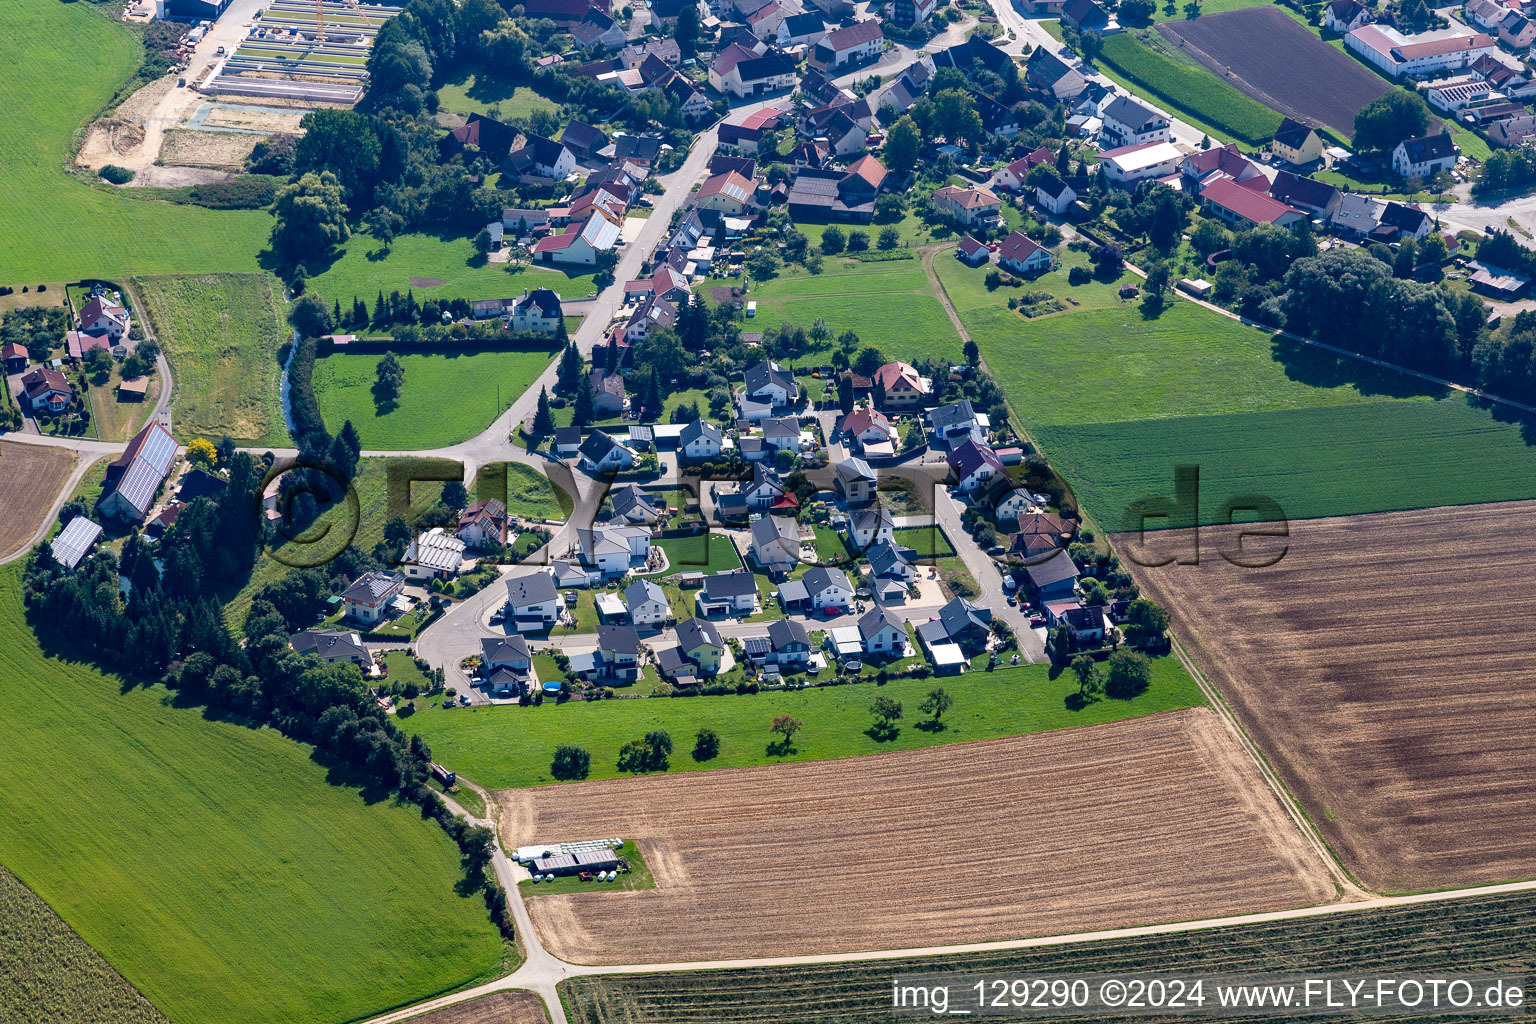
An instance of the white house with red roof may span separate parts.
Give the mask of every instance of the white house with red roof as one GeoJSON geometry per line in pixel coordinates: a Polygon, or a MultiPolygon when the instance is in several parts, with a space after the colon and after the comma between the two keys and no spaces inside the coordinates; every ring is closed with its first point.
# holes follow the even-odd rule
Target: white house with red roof
{"type": "Polygon", "coordinates": [[[928,397],[932,389],[931,381],[922,377],[914,367],[907,363],[898,361],[884,364],[877,370],[872,379],[872,389],[876,403],[883,409],[909,409],[919,405],[928,397]]]}
{"type": "Polygon", "coordinates": [[[734,42],[719,54],[710,67],[708,77],[710,86],[720,92],[743,98],[794,88],[797,72],[792,62],[777,51],[770,49],[761,54],[734,42]]]}
{"type": "Polygon", "coordinates": [[[997,195],[984,187],[974,186],[962,188],[950,184],[933,191],[932,198],[934,205],[956,223],[969,227],[993,227],[1001,222],[1001,201],[997,195]]]}
{"type": "Polygon", "coordinates": [[[1257,166],[1242,156],[1234,142],[1189,154],[1180,164],[1180,173],[1184,181],[1184,191],[1197,195],[1209,184],[1218,180],[1229,180],[1259,191],[1266,191],[1269,183],[1267,178],[1257,166]]]}
{"type": "Polygon", "coordinates": [[[21,381],[24,395],[29,408],[35,412],[61,413],[66,409],[74,397],[74,391],[64,373],[54,369],[39,366],[24,374],[21,381]]]}
{"type": "Polygon", "coordinates": [[[592,266],[598,262],[599,254],[614,248],[620,236],[620,226],[601,213],[578,224],[571,224],[562,234],[546,237],[534,246],[533,257],[536,262],[592,266]]]}
{"type": "Polygon", "coordinates": [[[705,181],[696,196],[696,205],[702,209],[713,210],[731,216],[742,216],[754,210],[752,181],[733,170],[714,176],[705,181]]]}
{"type": "Polygon", "coordinates": [[[958,259],[973,267],[981,265],[989,261],[991,253],[989,248],[984,244],[968,234],[959,242],[956,253],[958,259]]]}
{"type": "Polygon", "coordinates": [[[833,31],[816,43],[809,57],[809,64],[822,69],[832,69],[865,63],[878,57],[883,50],[884,36],[879,20],[871,18],[833,31]]]}
{"type": "Polygon", "coordinates": [[[103,295],[93,295],[82,308],[79,316],[80,332],[95,334],[104,334],[115,342],[119,338],[128,332],[130,319],[127,309],[103,295]]]}
{"type": "Polygon", "coordinates": [[[1054,257],[1048,249],[1031,239],[1021,231],[1015,230],[1000,243],[997,252],[998,261],[1000,265],[1016,273],[1027,275],[1033,275],[1049,271],[1054,265],[1054,257]]]}
{"type": "Polygon", "coordinates": [[[1245,186],[1229,179],[1221,179],[1208,184],[1201,194],[1202,206],[1210,213],[1229,223],[1241,228],[1251,228],[1261,224],[1275,224],[1284,228],[1308,218],[1307,214],[1264,193],[1245,186]]]}
{"type": "Polygon", "coordinates": [[[871,407],[862,406],[855,409],[844,417],[841,426],[843,432],[857,439],[861,446],[894,443],[898,437],[897,430],[883,413],[871,407]]]}

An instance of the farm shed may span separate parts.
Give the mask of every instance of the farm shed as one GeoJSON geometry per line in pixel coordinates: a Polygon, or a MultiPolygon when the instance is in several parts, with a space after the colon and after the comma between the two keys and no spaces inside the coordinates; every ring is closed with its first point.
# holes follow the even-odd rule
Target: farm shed
{"type": "Polygon", "coordinates": [[[535,873],[563,875],[573,874],[583,871],[604,871],[616,869],[619,865],[619,859],[616,853],[611,850],[579,850],[568,853],[560,853],[534,859],[532,867],[535,873]]]}

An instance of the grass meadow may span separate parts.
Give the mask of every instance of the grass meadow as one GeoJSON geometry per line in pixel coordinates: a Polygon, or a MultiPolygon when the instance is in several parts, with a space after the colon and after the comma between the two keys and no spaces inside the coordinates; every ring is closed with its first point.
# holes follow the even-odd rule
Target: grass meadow
{"type": "Polygon", "coordinates": [[[216,440],[224,433],[248,445],[286,446],[290,443],[280,403],[281,370],[275,352],[292,333],[285,322],[279,283],[268,273],[241,274],[192,274],[139,277],[134,280],[173,372],[172,423],[179,440],[185,442],[199,435],[216,440]]]}
{"type": "Polygon", "coordinates": [[[510,513],[521,518],[541,520],[562,520],[568,517],[573,508],[571,497],[547,476],[527,464],[515,462],[482,465],[473,484],[469,486],[471,500],[489,497],[499,498],[504,501],[510,513]],[[504,492],[501,485],[492,482],[497,477],[504,479],[504,492]]]}
{"type": "Polygon", "coordinates": [[[269,729],[253,730],[175,706],[164,688],[133,688],[84,664],[51,658],[41,650],[21,612],[19,565],[0,569],[0,697],[7,708],[8,756],[0,761],[0,859],[158,1008],[178,1024],[347,1021],[492,976],[502,968],[503,946],[478,897],[455,896],[459,855],[449,839],[411,807],[365,803],[353,789],[330,785],[307,749],[269,729]]]}
{"type": "Polygon", "coordinates": [[[1049,666],[1037,665],[970,673],[956,679],[899,679],[880,686],[869,683],[742,695],[654,698],[447,711],[426,707],[400,724],[425,738],[438,760],[481,784],[499,789],[550,783],[549,766],[556,745],[574,741],[592,753],[591,778],[617,778],[616,761],[621,744],[656,728],[670,732],[676,749],[671,761],[672,772],[834,758],[1023,734],[1115,720],[1204,703],[1197,686],[1172,657],[1154,659],[1153,683],[1146,693],[1129,701],[1104,699],[1074,712],[1066,702],[1078,689],[1071,673],[1052,678],[1049,666]],[[866,733],[874,720],[867,709],[878,694],[903,702],[906,715],[896,739],[879,743],[866,733]],[[767,754],[771,718],[788,712],[806,724],[795,738],[795,754],[782,758],[767,754]],[[936,686],[944,686],[955,698],[939,732],[917,728],[921,699],[936,686]],[[720,756],[702,764],[690,757],[695,733],[705,726],[720,735],[720,756]]]}
{"type": "Polygon", "coordinates": [[[555,353],[551,352],[474,350],[461,353],[408,353],[400,356],[405,380],[397,404],[381,412],[372,393],[379,355],[338,351],[317,360],[313,376],[314,390],[328,430],[339,431],[346,420],[352,421],[366,450],[423,450],[454,444],[480,433],[545,370],[555,353]]]}
{"type": "Polygon", "coordinates": [[[1158,100],[1186,112],[1251,145],[1258,145],[1270,139],[1280,122],[1281,115],[1220,80],[1204,67],[1183,58],[1159,36],[1149,31],[1111,35],[1105,38],[1100,60],[1110,65],[1142,90],[1150,93],[1158,100]]]}
{"type": "Polygon", "coordinates": [[[271,216],[262,211],[220,211],[135,198],[74,180],[64,170],[74,134],[113,98],[116,89],[133,75],[143,53],[136,30],[117,22],[114,10],[89,3],[60,3],[55,0],[21,0],[6,7],[6,58],[0,66],[0,168],[0,181],[5,182],[5,201],[0,206],[0,282],[13,286],[85,278],[123,279],[131,275],[185,271],[253,271],[270,235],[271,216]]]}
{"type": "Polygon", "coordinates": [[[464,116],[474,113],[484,114],[503,121],[526,118],[539,111],[558,113],[561,105],[545,97],[529,86],[509,84],[492,79],[480,80],[472,73],[461,81],[442,84],[437,90],[440,110],[464,116]]]}
{"type": "Polygon", "coordinates": [[[354,297],[366,301],[371,312],[379,293],[412,291],[419,302],[460,298],[470,300],[513,297],[533,288],[548,287],[565,299],[583,298],[596,291],[592,274],[569,274],[558,270],[522,265],[509,272],[507,264],[488,263],[476,252],[471,236],[446,237],[417,233],[399,235],[385,252],[380,242],[364,231],[352,235],[331,264],[308,280],[307,288],[323,297],[328,305],[337,300],[346,308],[354,297]]]}

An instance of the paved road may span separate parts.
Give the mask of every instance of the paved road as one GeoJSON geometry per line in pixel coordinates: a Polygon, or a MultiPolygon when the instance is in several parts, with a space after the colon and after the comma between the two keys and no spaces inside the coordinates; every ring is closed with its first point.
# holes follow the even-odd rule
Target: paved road
{"type": "Polygon", "coordinates": [[[956,550],[980,588],[980,594],[976,602],[988,608],[996,618],[1008,623],[1015,633],[1020,652],[1031,664],[1048,661],[1041,636],[1028,625],[1028,618],[1015,606],[1009,604],[998,565],[970,539],[961,522],[962,507],[950,494],[949,488],[941,485],[934,488],[935,519],[951,539],[956,550]]]}

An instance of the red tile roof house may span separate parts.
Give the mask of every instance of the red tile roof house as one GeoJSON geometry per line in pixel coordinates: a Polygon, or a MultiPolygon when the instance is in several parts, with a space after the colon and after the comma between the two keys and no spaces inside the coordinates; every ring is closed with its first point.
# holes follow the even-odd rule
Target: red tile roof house
{"type": "Polygon", "coordinates": [[[1229,223],[1244,228],[1251,228],[1262,223],[1286,227],[1308,218],[1306,214],[1259,191],[1255,191],[1231,180],[1219,180],[1207,186],[1201,195],[1202,204],[1207,211],[1229,223]]]}
{"type": "Polygon", "coordinates": [[[35,412],[41,411],[60,413],[67,409],[74,397],[74,392],[65,375],[60,371],[40,366],[25,374],[21,381],[28,407],[35,412]]]}
{"type": "Polygon", "coordinates": [[[878,57],[883,50],[884,38],[880,22],[872,18],[833,31],[816,44],[809,58],[809,63],[818,68],[827,69],[841,68],[871,61],[878,57]]]}
{"type": "Polygon", "coordinates": [[[919,406],[931,392],[931,385],[909,364],[902,362],[891,362],[880,367],[873,378],[873,390],[876,403],[883,409],[905,409],[919,406]]]}
{"type": "Polygon", "coordinates": [[[461,514],[455,535],[469,546],[477,548],[506,544],[509,531],[509,518],[505,504],[497,499],[481,499],[469,505],[461,514]]]}
{"type": "Polygon", "coordinates": [[[29,361],[29,353],[26,347],[16,343],[7,343],[0,351],[0,362],[3,366],[6,373],[19,373],[25,369],[29,361]]]}
{"type": "Polygon", "coordinates": [[[1021,231],[1015,230],[999,246],[997,252],[999,264],[1009,270],[1024,275],[1034,275],[1048,271],[1054,266],[1054,258],[1049,250],[1029,238],[1021,231]]]}
{"type": "Polygon", "coordinates": [[[932,192],[933,204],[956,223],[969,227],[991,227],[1001,223],[1001,200],[988,189],[977,187],[960,188],[952,185],[947,185],[932,192]]]}
{"type": "Polygon", "coordinates": [[[92,297],[82,308],[79,316],[80,330],[87,333],[98,333],[105,334],[114,341],[128,332],[129,324],[129,314],[125,308],[99,295],[92,297]]]}
{"type": "Polygon", "coordinates": [[[971,266],[978,266],[989,261],[990,257],[990,250],[981,242],[970,236],[966,236],[960,242],[957,249],[957,258],[971,266]]]}
{"type": "Polygon", "coordinates": [[[1234,143],[1190,154],[1180,164],[1180,172],[1184,181],[1184,190],[1198,196],[1202,189],[1217,180],[1229,180],[1262,192],[1267,189],[1269,182],[1259,168],[1241,155],[1234,143]]]}
{"type": "Polygon", "coordinates": [[[109,337],[104,334],[88,334],[70,329],[65,336],[67,357],[72,360],[80,360],[86,352],[99,348],[105,350],[110,350],[112,343],[109,337]]]}
{"type": "Polygon", "coordinates": [[[1029,174],[1036,166],[1054,166],[1055,155],[1046,147],[1042,146],[1023,157],[1014,161],[996,175],[995,183],[998,187],[1015,191],[1022,189],[1029,174]]]}

